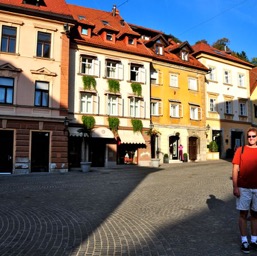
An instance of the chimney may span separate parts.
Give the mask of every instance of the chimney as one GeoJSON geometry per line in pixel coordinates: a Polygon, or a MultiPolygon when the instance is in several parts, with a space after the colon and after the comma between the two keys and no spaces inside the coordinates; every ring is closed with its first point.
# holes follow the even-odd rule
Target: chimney
{"type": "Polygon", "coordinates": [[[113,5],[112,12],[112,16],[116,16],[116,5],[113,5]]]}

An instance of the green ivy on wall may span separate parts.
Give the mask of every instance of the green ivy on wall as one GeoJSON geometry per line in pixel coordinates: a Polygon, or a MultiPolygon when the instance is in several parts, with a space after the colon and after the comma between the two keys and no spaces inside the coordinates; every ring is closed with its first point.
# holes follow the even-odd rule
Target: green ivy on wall
{"type": "Polygon", "coordinates": [[[143,126],[143,124],[141,120],[135,119],[131,119],[131,121],[134,133],[135,132],[139,132],[137,131],[142,132],[143,126]]]}
{"type": "Polygon", "coordinates": [[[119,118],[115,117],[108,117],[109,127],[112,132],[115,133],[119,130],[118,129],[120,123],[119,118]]]}
{"type": "Polygon", "coordinates": [[[82,121],[83,125],[86,130],[90,131],[94,128],[95,122],[95,118],[92,116],[82,116],[82,121]]]}
{"type": "Polygon", "coordinates": [[[108,83],[109,89],[110,92],[114,92],[115,93],[120,92],[120,86],[119,81],[112,79],[108,79],[108,83]]]}
{"type": "Polygon", "coordinates": [[[133,93],[134,93],[139,96],[141,96],[142,92],[142,87],[140,83],[134,82],[130,84],[132,85],[131,86],[133,93]]]}
{"type": "Polygon", "coordinates": [[[84,89],[88,89],[89,90],[93,87],[95,90],[96,88],[96,79],[94,77],[85,75],[85,76],[82,77],[83,82],[84,86],[84,89]]]}

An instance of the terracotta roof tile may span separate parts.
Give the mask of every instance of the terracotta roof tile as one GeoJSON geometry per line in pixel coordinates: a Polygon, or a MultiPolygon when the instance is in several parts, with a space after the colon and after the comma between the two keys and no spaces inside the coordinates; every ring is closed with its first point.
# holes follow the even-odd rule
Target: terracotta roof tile
{"type": "Polygon", "coordinates": [[[14,6],[25,10],[35,10],[50,13],[63,15],[67,16],[71,16],[70,12],[66,3],[65,0],[43,0],[44,4],[44,5],[37,6],[29,4],[22,4],[23,0],[0,0],[0,5],[10,6],[14,6]]]}
{"type": "Polygon", "coordinates": [[[251,95],[256,88],[257,86],[257,67],[254,67],[250,72],[250,93],[251,95]]]}

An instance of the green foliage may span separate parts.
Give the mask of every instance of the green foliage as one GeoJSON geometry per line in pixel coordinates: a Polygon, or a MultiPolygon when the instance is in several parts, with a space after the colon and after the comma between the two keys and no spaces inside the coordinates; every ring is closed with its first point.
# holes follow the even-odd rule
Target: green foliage
{"type": "Polygon", "coordinates": [[[119,118],[115,117],[109,117],[108,119],[110,131],[111,129],[113,132],[117,132],[118,128],[120,123],[119,118]]]}
{"type": "Polygon", "coordinates": [[[137,119],[131,119],[132,127],[133,127],[133,131],[135,132],[139,131],[142,132],[143,126],[142,121],[137,119]]]}
{"type": "Polygon", "coordinates": [[[168,154],[164,154],[164,158],[168,158],[168,154]]]}
{"type": "Polygon", "coordinates": [[[194,44],[202,43],[200,42],[207,44],[208,44],[208,41],[204,39],[198,41],[194,44]]]}
{"type": "Polygon", "coordinates": [[[120,86],[119,81],[112,79],[108,79],[108,81],[109,91],[112,92],[117,93],[115,92],[120,92],[120,86]]]}
{"type": "Polygon", "coordinates": [[[218,39],[217,41],[212,44],[212,47],[216,48],[216,49],[224,51],[225,49],[229,51],[230,49],[228,47],[229,42],[230,44],[230,40],[226,38],[221,38],[223,39],[218,39]]]}
{"type": "Polygon", "coordinates": [[[82,116],[82,120],[84,128],[89,131],[90,131],[94,128],[95,122],[95,118],[92,116],[82,116]]]}
{"type": "Polygon", "coordinates": [[[96,81],[94,77],[85,75],[85,76],[82,77],[83,82],[84,86],[84,89],[88,89],[89,90],[93,87],[95,90],[96,88],[96,81]]]}
{"type": "Polygon", "coordinates": [[[130,84],[132,85],[131,86],[132,90],[136,95],[141,96],[142,92],[142,87],[140,83],[134,82],[130,84]]]}
{"type": "Polygon", "coordinates": [[[211,141],[209,144],[209,148],[210,152],[218,152],[218,146],[216,142],[217,141],[211,141]]]}
{"type": "Polygon", "coordinates": [[[255,58],[252,58],[251,63],[256,66],[257,66],[257,57],[253,57],[255,58]]]}

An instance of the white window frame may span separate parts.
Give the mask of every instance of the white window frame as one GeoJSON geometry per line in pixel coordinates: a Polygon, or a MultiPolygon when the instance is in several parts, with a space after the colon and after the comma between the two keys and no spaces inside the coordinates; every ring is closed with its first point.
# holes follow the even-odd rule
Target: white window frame
{"type": "Polygon", "coordinates": [[[113,41],[113,34],[109,33],[106,33],[106,40],[109,41],[113,41]]]}
{"type": "Polygon", "coordinates": [[[111,116],[118,116],[119,112],[119,97],[111,94],[108,94],[107,97],[107,114],[111,116]]]}
{"type": "Polygon", "coordinates": [[[245,75],[241,73],[239,73],[238,76],[238,86],[243,87],[245,87],[245,75]]]}
{"type": "Polygon", "coordinates": [[[216,99],[214,98],[209,98],[209,111],[212,112],[217,112],[216,99]]]}
{"type": "Polygon", "coordinates": [[[152,100],[150,104],[150,109],[152,117],[153,116],[158,116],[162,115],[162,102],[159,100],[152,100]]]}
{"type": "Polygon", "coordinates": [[[232,101],[228,100],[226,101],[225,102],[225,114],[232,114],[233,112],[232,113],[233,108],[232,101]]]}
{"type": "Polygon", "coordinates": [[[80,57],[80,73],[82,74],[95,76],[99,77],[99,73],[100,61],[94,58],[94,57],[82,55],[80,57]]]}
{"type": "Polygon", "coordinates": [[[93,112],[93,94],[89,93],[81,92],[81,113],[90,114],[94,113],[93,112]]]}
{"type": "Polygon", "coordinates": [[[142,66],[131,63],[130,66],[130,81],[134,82],[145,83],[146,79],[146,71],[144,67],[142,66]],[[135,75],[133,76],[132,75],[133,73],[135,75]],[[133,78],[134,77],[135,77],[135,79],[133,78]]]}
{"type": "Polygon", "coordinates": [[[192,120],[196,120],[198,121],[202,119],[202,109],[198,106],[190,105],[190,119],[192,120]]]}
{"type": "Polygon", "coordinates": [[[224,83],[229,84],[231,84],[231,72],[228,70],[224,70],[224,83]]]}
{"type": "Polygon", "coordinates": [[[209,75],[209,80],[214,81],[216,81],[216,67],[210,66],[209,69],[210,70],[209,75]]]}
{"type": "Polygon", "coordinates": [[[130,99],[129,97],[129,116],[132,117],[141,117],[141,107],[140,109],[142,101],[140,98],[135,97],[131,97],[130,99]]]}
{"type": "Polygon", "coordinates": [[[188,61],[189,57],[189,52],[184,50],[182,50],[181,53],[181,59],[185,61],[188,61]]]}
{"type": "Polygon", "coordinates": [[[170,87],[174,87],[178,88],[178,75],[176,74],[172,74],[174,73],[170,74],[170,87]]]}
{"type": "Polygon", "coordinates": [[[151,70],[151,84],[159,84],[159,72],[156,70],[151,70]],[[154,79],[154,83],[153,81],[154,79]]]}
{"type": "Polygon", "coordinates": [[[188,88],[189,90],[198,91],[198,86],[197,79],[192,77],[189,77],[188,80],[188,88]]]}
{"type": "Polygon", "coordinates": [[[87,37],[88,33],[88,28],[84,27],[81,28],[81,33],[82,35],[86,35],[87,37]]]}
{"type": "Polygon", "coordinates": [[[176,118],[180,118],[183,117],[183,105],[179,102],[175,102],[171,101],[169,104],[169,113],[170,117],[176,118]]]}
{"type": "Polygon", "coordinates": [[[106,76],[107,78],[111,78],[116,79],[123,80],[123,73],[124,67],[123,69],[123,64],[119,62],[111,60],[106,60],[106,76]]]}
{"type": "Polygon", "coordinates": [[[239,104],[239,115],[242,116],[247,116],[247,106],[246,102],[240,101],[239,104]]]}

